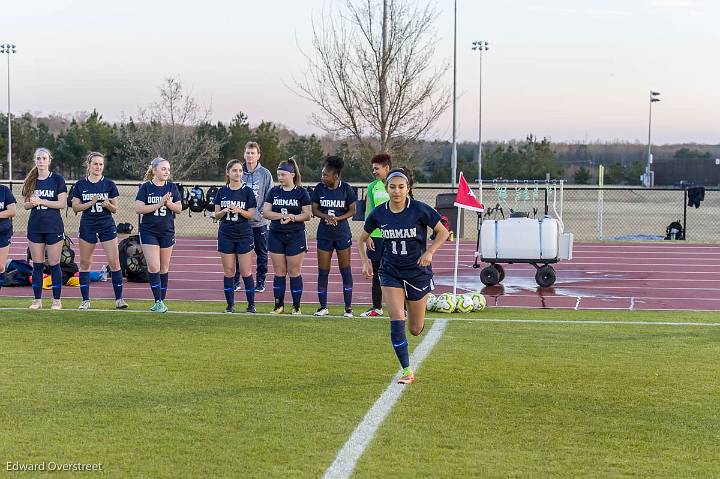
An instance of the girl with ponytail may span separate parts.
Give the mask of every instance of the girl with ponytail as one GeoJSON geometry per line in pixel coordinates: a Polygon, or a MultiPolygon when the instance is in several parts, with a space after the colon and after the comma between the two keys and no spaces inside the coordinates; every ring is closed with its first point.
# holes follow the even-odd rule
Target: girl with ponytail
{"type": "Polygon", "coordinates": [[[33,265],[32,282],[34,297],[29,309],[40,309],[42,305],[42,290],[44,263],[46,258],[51,272],[53,301],[52,306],[53,311],[61,309],[62,272],[60,265],[60,258],[65,236],[64,227],[60,210],[67,206],[67,188],[63,177],[49,170],[53,156],[47,148],[37,148],[34,154],[34,166],[28,174],[22,187],[23,207],[27,210],[31,210],[27,228],[27,237],[33,265]]]}
{"type": "Polygon", "coordinates": [[[300,171],[294,157],[277,165],[277,176],[279,185],[272,188],[267,194],[263,207],[263,216],[271,221],[269,236],[269,248],[274,271],[273,289],[275,300],[274,314],[284,313],[284,299],[286,287],[286,275],[290,274],[290,285],[293,302],[292,314],[301,315],[300,307],[303,288],[301,269],[307,248],[305,222],[312,218],[311,199],[306,189],[302,187],[300,171]]]}

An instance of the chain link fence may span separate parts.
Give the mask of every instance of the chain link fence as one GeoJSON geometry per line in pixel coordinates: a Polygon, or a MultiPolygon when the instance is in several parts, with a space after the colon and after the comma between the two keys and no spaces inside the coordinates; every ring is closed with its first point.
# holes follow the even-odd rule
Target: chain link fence
{"type": "MultiPolygon", "coordinates": [[[[687,206],[686,193],[681,189],[606,187],[565,187],[561,205],[559,190],[555,206],[559,213],[561,209],[566,232],[574,233],[575,241],[590,242],[617,240],[664,239],[667,226],[674,221],[678,221],[686,228],[686,241],[696,243],[720,243],[720,189],[706,189],[704,201],[696,208],[687,206]]],[[[500,207],[488,216],[494,219],[510,216],[510,210],[530,212],[531,217],[535,209],[540,217],[544,211],[544,194],[537,198],[514,194],[512,185],[508,189],[510,193],[505,197],[500,197],[492,185],[483,188],[483,200],[487,208],[500,207]]],[[[191,213],[187,210],[176,216],[176,235],[183,236],[216,237],[218,225],[207,213],[191,213]]],[[[134,202],[138,187],[138,182],[117,182],[120,195],[118,212],[115,216],[116,223],[130,223],[137,233],[138,217],[134,212],[134,202]]],[[[453,192],[449,185],[419,185],[413,188],[415,198],[435,207],[438,194],[453,192]]],[[[463,239],[475,241],[477,237],[478,218],[476,213],[465,210],[462,214],[463,228],[463,239]]],[[[75,235],[78,231],[80,216],[69,210],[63,213],[66,233],[75,235]]],[[[20,206],[14,221],[14,230],[18,233],[25,233],[29,212],[20,206]]],[[[308,224],[308,236],[313,239],[317,230],[318,219],[313,219],[308,224]]],[[[363,222],[351,221],[351,229],[355,238],[361,233],[363,222]]],[[[199,185],[205,192],[209,186],[221,186],[216,183],[185,183],[190,186],[199,185]]],[[[20,196],[21,183],[13,182],[13,191],[16,197],[20,196]]],[[[365,186],[358,187],[358,198],[365,198],[365,186]]],[[[444,215],[457,209],[436,208],[444,215]]],[[[553,195],[549,194],[550,212],[552,212],[553,195]]]]}

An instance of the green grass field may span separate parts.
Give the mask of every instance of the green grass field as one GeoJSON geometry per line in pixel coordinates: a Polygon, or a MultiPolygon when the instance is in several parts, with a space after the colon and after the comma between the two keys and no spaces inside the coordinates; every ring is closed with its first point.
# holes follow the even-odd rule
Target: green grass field
{"type": "MultiPolygon", "coordinates": [[[[0,311],[0,475],[8,474],[5,463],[101,463],[106,477],[320,477],[398,369],[384,320],[202,313],[223,310],[220,303],[170,302],[171,310],[195,314],[9,310],[0,311]]],[[[715,477],[720,476],[720,378],[717,365],[720,346],[720,314],[492,309],[468,316],[481,321],[450,321],[443,337],[419,369],[417,382],[407,388],[357,465],[354,477],[386,477],[395,470],[405,477],[715,477]],[[702,325],[619,324],[623,321],[706,323],[702,325]],[[515,320],[570,320],[574,323],[511,322],[515,320]],[[586,321],[611,321],[617,324],[594,324],[586,321]]],[[[26,307],[29,300],[0,297],[0,308],[26,307]]],[[[143,309],[151,304],[132,301],[132,308],[143,309]]],[[[111,302],[95,301],[94,308],[109,307],[111,302]]],[[[64,300],[65,308],[77,307],[77,301],[64,300]]],[[[410,339],[413,348],[423,337],[410,339]]]]}

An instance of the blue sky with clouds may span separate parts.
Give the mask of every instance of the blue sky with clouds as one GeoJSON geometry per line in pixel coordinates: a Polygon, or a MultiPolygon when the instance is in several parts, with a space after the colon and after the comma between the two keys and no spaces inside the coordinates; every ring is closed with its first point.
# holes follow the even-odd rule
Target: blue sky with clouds
{"type": "MultiPolygon", "coordinates": [[[[717,49],[720,45],[720,3],[716,0],[508,0],[502,1],[458,0],[458,135],[461,140],[477,139],[478,56],[470,50],[473,39],[488,40],[492,49],[484,56],[483,111],[483,138],[501,140],[523,137],[529,133],[558,140],[647,141],[648,89],[660,90],[663,100],[653,108],[653,138],[657,143],[692,142],[720,143],[720,90],[717,85],[720,74],[717,49]]],[[[212,105],[213,119],[227,121],[239,110],[245,111],[253,123],[270,119],[303,133],[317,131],[309,122],[314,107],[284,86],[303,73],[304,60],[297,46],[308,47],[311,35],[311,18],[340,0],[195,1],[155,2],[132,0],[111,3],[86,0],[42,0],[4,5],[0,19],[0,43],[14,42],[19,52],[11,58],[13,112],[68,113],[96,108],[112,121],[133,113],[156,98],[158,85],[168,76],[181,78],[201,103],[212,105]]],[[[452,59],[452,0],[438,0],[438,61],[452,59]]],[[[452,119],[449,111],[438,123],[432,136],[450,139],[452,119]]],[[[5,105],[6,65],[0,63],[0,105],[5,105]]]]}

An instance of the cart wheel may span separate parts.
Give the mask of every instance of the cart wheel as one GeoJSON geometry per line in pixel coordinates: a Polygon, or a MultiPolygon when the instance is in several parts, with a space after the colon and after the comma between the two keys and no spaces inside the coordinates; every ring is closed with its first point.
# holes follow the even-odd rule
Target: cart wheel
{"type": "Polygon", "coordinates": [[[552,286],[555,282],[556,278],[555,270],[550,265],[546,265],[537,269],[535,277],[537,284],[541,287],[548,287],[552,286]]]}
{"type": "Polygon", "coordinates": [[[500,275],[499,272],[493,264],[482,269],[480,273],[480,277],[483,284],[487,286],[493,286],[499,283],[500,279],[500,275]]]}
{"type": "Polygon", "coordinates": [[[498,282],[502,282],[503,281],[505,277],[505,273],[504,269],[501,264],[496,263],[492,265],[494,266],[494,268],[498,271],[499,277],[498,282]]]}

